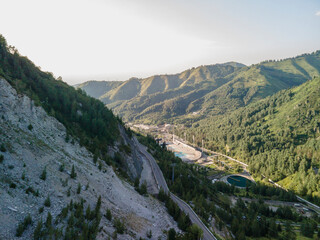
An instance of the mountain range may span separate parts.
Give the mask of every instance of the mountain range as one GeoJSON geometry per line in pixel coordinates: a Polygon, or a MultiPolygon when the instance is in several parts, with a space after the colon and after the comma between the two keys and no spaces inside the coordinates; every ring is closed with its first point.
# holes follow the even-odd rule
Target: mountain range
{"type": "MultiPolygon", "coordinates": [[[[182,127],[176,127],[175,134],[186,137],[191,143],[194,139],[196,144],[200,147],[202,139],[208,149],[224,153],[249,164],[251,173],[257,177],[261,174],[300,194],[315,202],[320,203],[319,177],[316,173],[320,167],[319,159],[320,107],[319,103],[320,67],[320,50],[312,53],[277,61],[271,60],[248,66],[236,63],[231,63],[202,66],[174,75],[161,75],[143,79],[131,79],[121,83],[98,98],[103,101],[126,121],[149,123],[173,123],[182,127]]],[[[78,86],[86,91],[86,83],[78,86]]],[[[97,82],[91,82],[91,90],[97,82]]]]}
{"type": "Polygon", "coordinates": [[[131,121],[149,123],[160,123],[176,121],[181,122],[186,122],[186,120],[193,122],[207,116],[223,114],[234,110],[271,95],[281,90],[299,85],[314,76],[318,76],[320,71],[320,50],[309,54],[305,54],[292,58],[277,61],[271,60],[248,66],[238,63],[232,62],[220,64],[201,66],[184,71],[182,73],[170,75],[157,75],[143,79],[133,78],[123,82],[104,82],[92,81],[77,85],[74,87],[83,89],[88,94],[99,99],[112,109],[114,113],[120,116],[126,121],[131,121]]]}
{"type": "MultiPolygon", "coordinates": [[[[73,87],[54,77],[52,73],[44,72],[26,57],[22,56],[0,36],[0,238],[43,239],[174,239],[187,240],[200,239],[203,231],[203,239],[216,239],[213,234],[221,239],[259,239],[263,237],[270,239],[295,239],[296,235],[291,226],[292,220],[305,237],[313,237],[320,220],[314,213],[311,217],[301,212],[291,203],[298,201],[293,191],[316,203],[320,203],[319,153],[320,149],[320,104],[319,51],[280,61],[267,61],[250,66],[233,62],[197,67],[172,75],[160,75],[142,79],[133,78],[123,82],[89,82],[73,87]],[[203,167],[184,162],[149,136],[133,133],[105,104],[126,120],[152,123],[175,122],[175,133],[180,137],[184,135],[190,143],[193,135],[198,146],[203,139],[206,148],[224,153],[248,163],[256,184],[248,184],[246,188],[239,189],[220,181],[211,182],[210,176],[221,176],[227,173],[219,170],[203,167]],[[276,188],[267,181],[271,178],[292,191],[276,188]],[[174,194],[167,194],[159,184],[159,174],[164,184],[174,194]]],[[[232,173],[242,171],[242,167],[231,169],[232,173]]]]}

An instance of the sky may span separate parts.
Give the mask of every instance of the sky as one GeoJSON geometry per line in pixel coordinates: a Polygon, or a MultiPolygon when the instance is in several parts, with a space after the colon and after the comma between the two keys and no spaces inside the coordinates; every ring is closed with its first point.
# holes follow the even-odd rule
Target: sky
{"type": "Polygon", "coordinates": [[[320,0],[169,0],[27,0],[0,0],[2,10],[0,16],[0,32],[7,40],[8,44],[16,47],[22,55],[26,56],[44,71],[52,72],[56,77],[61,76],[69,85],[90,80],[126,80],[132,77],[146,77],[152,75],[177,73],[195,66],[235,61],[248,65],[271,59],[281,59],[320,50],[320,0]]]}

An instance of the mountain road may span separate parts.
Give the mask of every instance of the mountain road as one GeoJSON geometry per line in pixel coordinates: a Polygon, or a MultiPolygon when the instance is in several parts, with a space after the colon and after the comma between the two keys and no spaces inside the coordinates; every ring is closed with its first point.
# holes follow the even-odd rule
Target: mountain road
{"type": "Polygon", "coordinates": [[[203,233],[203,240],[217,240],[215,236],[212,233],[193,210],[187,203],[172,193],[170,193],[169,189],[163,175],[161,170],[152,155],[149,153],[144,145],[140,144],[136,138],[134,138],[135,144],[137,148],[140,152],[142,154],[147,158],[150,164],[159,189],[161,188],[163,189],[165,193],[170,194],[171,199],[178,205],[181,210],[188,214],[192,223],[197,225],[202,229],[203,233]]]}

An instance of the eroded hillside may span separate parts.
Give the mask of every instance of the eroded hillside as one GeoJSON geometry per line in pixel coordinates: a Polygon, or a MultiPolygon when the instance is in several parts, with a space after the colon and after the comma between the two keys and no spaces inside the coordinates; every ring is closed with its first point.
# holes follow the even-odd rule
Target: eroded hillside
{"type": "MultiPolygon", "coordinates": [[[[116,219],[124,223],[126,230],[124,234],[118,234],[118,239],[134,239],[146,236],[147,231],[151,230],[155,238],[164,237],[163,231],[177,225],[167,213],[165,207],[152,197],[148,197],[138,194],[130,184],[119,178],[112,168],[99,159],[94,163],[94,156],[85,147],[81,147],[76,139],[67,135],[66,129],[63,124],[47,114],[41,107],[37,106],[26,96],[17,93],[6,80],[0,79],[0,128],[1,154],[3,158],[0,164],[0,238],[13,239],[17,233],[18,226],[29,214],[32,219],[32,224],[27,226],[22,235],[22,239],[30,239],[35,233],[40,221],[43,220],[42,233],[47,235],[60,233],[64,235],[73,230],[77,233],[80,224],[79,236],[84,233],[86,228],[96,230],[93,235],[97,234],[97,239],[104,239],[108,236],[112,236],[117,228],[116,219]],[[87,217],[88,207],[94,212],[97,207],[99,196],[101,196],[100,214],[87,217]],[[76,203],[82,204],[83,214],[79,213],[76,203]],[[112,219],[108,219],[106,213],[107,209],[111,209],[112,219]],[[52,217],[52,224],[47,223],[49,212],[52,217]],[[74,203],[74,208],[70,207],[70,201],[74,203]],[[101,219],[95,229],[95,225],[101,216],[101,219]],[[49,205],[47,198],[51,199],[49,205]],[[85,228],[82,224],[87,224],[85,228]]],[[[132,167],[134,160],[133,153],[127,154],[119,150],[122,143],[120,139],[114,146],[108,148],[110,156],[119,151],[124,159],[128,159],[128,166],[133,170],[131,174],[141,176],[141,180],[147,180],[149,189],[152,188],[153,180],[147,177],[148,167],[142,158],[135,156],[140,160],[141,169],[132,167]]],[[[127,145],[131,144],[127,139],[127,145]]]]}

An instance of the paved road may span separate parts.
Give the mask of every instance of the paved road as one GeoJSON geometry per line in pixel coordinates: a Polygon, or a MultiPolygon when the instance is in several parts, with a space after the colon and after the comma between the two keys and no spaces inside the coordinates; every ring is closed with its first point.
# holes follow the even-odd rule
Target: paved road
{"type": "Polygon", "coordinates": [[[177,203],[181,210],[188,214],[192,223],[197,224],[203,231],[203,240],[217,240],[215,237],[205,225],[198,216],[192,209],[188,204],[178,197],[171,193],[170,192],[168,187],[161,170],[155,160],[149,152],[147,152],[146,147],[139,143],[136,138],[134,138],[135,142],[136,145],[138,149],[148,160],[150,164],[157,183],[159,188],[162,187],[162,188],[167,194],[170,193],[170,196],[173,201],[177,203]]]}
{"type": "Polygon", "coordinates": [[[169,189],[166,182],[161,170],[153,157],[147,150],[145,146],[139,143],[137,139],[135,137],[134,139],[135,143],[139,151],[146,157],[150,164],[156,181],[158,185],[159,190],[161,186],[165,193],[169,194],[169,189]]]}

